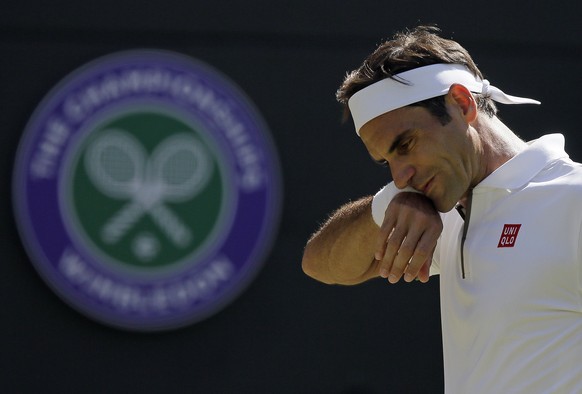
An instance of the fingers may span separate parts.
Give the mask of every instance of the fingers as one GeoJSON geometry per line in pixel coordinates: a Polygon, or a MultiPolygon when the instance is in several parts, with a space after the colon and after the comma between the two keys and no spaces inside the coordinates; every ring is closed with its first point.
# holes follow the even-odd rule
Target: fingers
{"type": "MultiPolygon", "coordinates": [[[[395,217],[394,215],[389,215],[387,210],[384,220],[377,237],[376,246],[375,259],[379,261],[383,260],[387,252],[387,246],[388,242],[392,236],[398,237],[398,234],[393,234],[393,231],[396,224],[395,217]]],[[[399,242],[398,246],[401,244],[399,242]]],[[[397,247],[396,251],[399,249],[397,247]]]]}
{"type": "Polygon", "coordinates": [[[404,251],[400,252],[405,239],[406,239],[406,235],[401,229],[393,229],[385,245],[385,253],[381,261],[380,270],[380,276],[387,278],[394,284],[398,277],[394,265],[400,253],[404,253],[404,251]]]}
{"type": "Polygon", "coordinates": [[[433,241],[428,232],[418,233],[411,230],[401,242],[398,238],[390,239],[388,242],[386,258],[382,263],[387,267],[393,259],[393,262],[387,277],[390,283],[396,283],[401,279],[403,275],[406,282],[410,282],[418,276],[420,270],[427,261],[429,268],[432,261],[433,241]]]}
{"type": "Polygon", "coordinates": [[[405,237],[395,231],[390,237],[386,245],[386,253],[383,259],[381,260],[379,269],[381,278],[387,278],[390,283],[396,283],[401,279],[403,275],[406,282],[410,282],[417,278],[424,283],[428,281],[430,267],[434,251],[432,244],[432,237],[423,232],[420,237],[409,234],[405,237]]]}
{"type": "Polygon", "coordinates": [[[427,215],[427,211],[404,209],[396,205],[393,207],[389,206],[386,212],[386,216],[378,234],[376,245],[375,259],[379,261],[378,272],[381,277],[387,278],[390,283],[396,283],[404,276],[404,281],[409,282],[417,278],[423,283],[428,281],[430,267],[437,240],[442,230],[442,222],[436,212],[427,215]]]}
{"type": "Polygon", "coordinates": [[[404,279],[406,282],[410,282],[416,278],[418,278],[423,283],[429,282],[430,268],[435,248],[432,244],[432,235],[424,233],[418,244],[414,254],[405,270],[404,279]]]}
{"type": "Polygon", "coordinates": [[[429,280],[430,272],[431,260],[427,260],[422,266],[418,273],[418,279],[423,283],[427,283],[429,280]]]}

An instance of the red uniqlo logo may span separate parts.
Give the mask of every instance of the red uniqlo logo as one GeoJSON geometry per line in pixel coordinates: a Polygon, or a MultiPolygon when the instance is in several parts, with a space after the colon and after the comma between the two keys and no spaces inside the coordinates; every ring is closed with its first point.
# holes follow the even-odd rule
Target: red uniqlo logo
{"type": "Polygon", "coordinates": [[[498,248],[505,247],[514,247],[521,225],[522,224],[505,224],[498,244],[498,248]]]}

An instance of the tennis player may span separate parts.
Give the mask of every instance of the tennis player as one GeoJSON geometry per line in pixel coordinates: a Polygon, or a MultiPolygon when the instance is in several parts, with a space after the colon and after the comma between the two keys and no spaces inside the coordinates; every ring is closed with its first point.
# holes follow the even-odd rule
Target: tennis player
{"type": "Polygon", "coordinates": [[[374,161],[389,165],[393,181],[373,195],[340,207],[306,244],[302,265],[305,273],[324,283],[350,285],[381,277],[392,283],[417,279],[425,283],[431,275],[439,275],[446,393],[582,393],[582,165],[572,161],[564,151],[564,137],[560,134],[545,135],[526,143],[498,118],[496,104],[540,104],[535,100],[508,95],[485,79],[466,50],[456,42],[439,37],[439,29],[421,26],[382,43],[357,69],[348,74],[336,95],[353,119],[357,133],[374,161]]]}

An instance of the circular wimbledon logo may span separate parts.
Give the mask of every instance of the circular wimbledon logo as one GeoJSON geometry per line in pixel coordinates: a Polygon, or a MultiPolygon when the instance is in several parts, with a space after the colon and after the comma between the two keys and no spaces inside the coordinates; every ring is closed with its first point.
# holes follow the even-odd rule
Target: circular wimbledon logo
{"type": "Polygon", "coordinates": [[[98,59],[74,72],[52,90],[36,109],[27,126],[18,150],[14,173],[13,195],[17,224],[26,249],[37,271],[59,296],[80,312],[102,323],[124,329],[147,331],[170,329],[197,322],[221,310],[247,287],[259,270],[273,242],[279,221],[281,202],[281,177],[277,155],[265,123],[248,98],[227,78],[207,65],[186,56],[166,51],[137,50],[117,53],[98,59]]]}

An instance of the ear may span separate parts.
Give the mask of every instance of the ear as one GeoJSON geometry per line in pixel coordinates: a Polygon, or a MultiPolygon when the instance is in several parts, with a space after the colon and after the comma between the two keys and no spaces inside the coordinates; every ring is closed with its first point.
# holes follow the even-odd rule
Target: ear
{"type": "Polygon", "coordinates": [[[477,117],[477,105],[475,100],[473,96],[469,90],[464,86],[460,84],[453,84],[449,89],[449,91],[446,96],[446,100],[451,104],[458,106],[461,110],[464,117],[467,123],[472,123],[477,117]]]}

